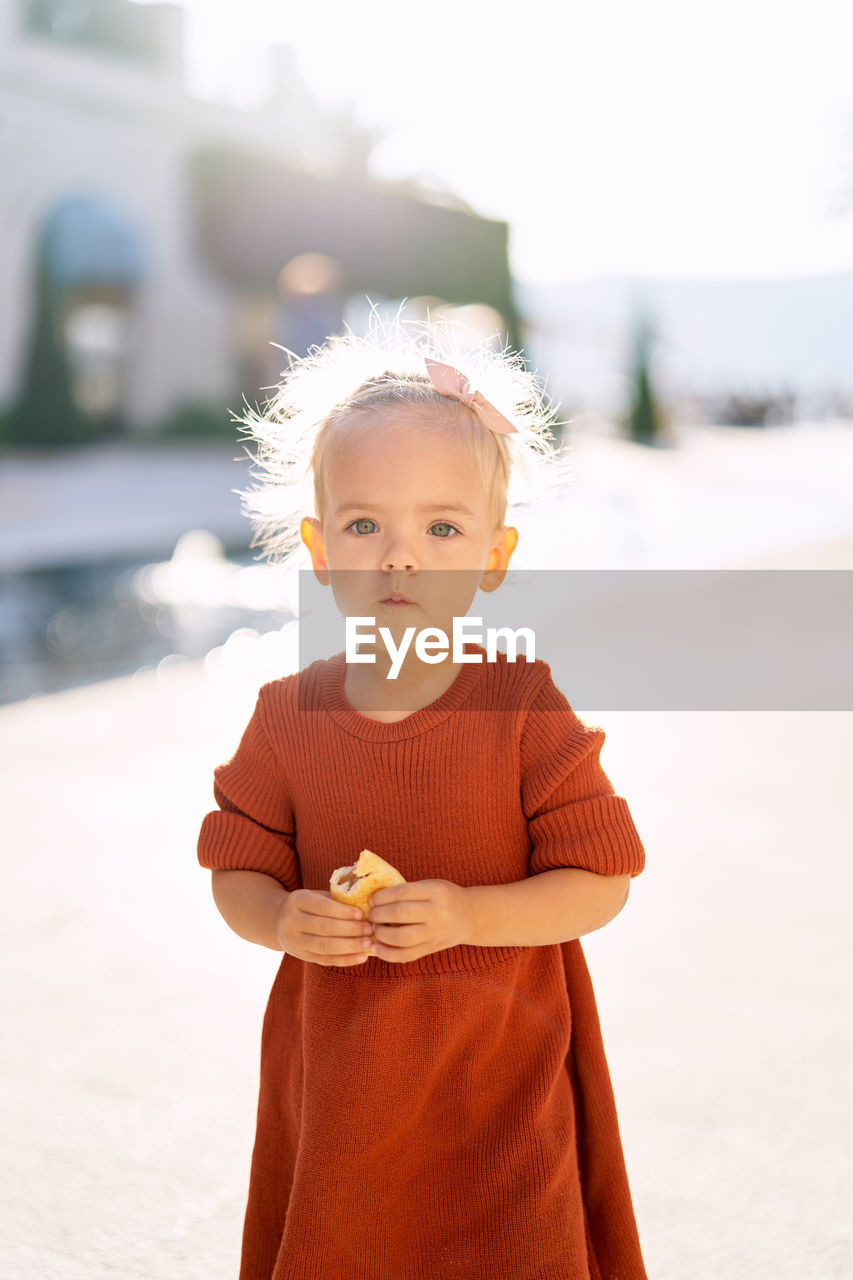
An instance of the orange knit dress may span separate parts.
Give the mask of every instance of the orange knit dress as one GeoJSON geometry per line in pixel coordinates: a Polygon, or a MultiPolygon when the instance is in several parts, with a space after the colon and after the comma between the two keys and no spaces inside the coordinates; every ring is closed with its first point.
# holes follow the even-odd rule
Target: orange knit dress
{"type": "MultiPolygon", "coordinates": [[[[284,955],[270,996],[263,1028],[258,1118],[244,1231],[240,1280],[646,1280],[591,984],[580,943],[536,947],[454,947],[399,966],[373,958],[358,966],[331,969],[284,955]]],[[[203,866],[264,871],[288,888],[327,889],[331,872],[368,847],[396,866],[408,881],[441,877],[464,886],[513,882],[556,867],[578,867],[608,875],[640,872],[644,854],[625,801],[616,796],[598,761],[604,733],[581,724],[541,661],[467,663],[440,698],[397,723],[378,722],[355,712],[344,696],[344,654],[263,687],[234,758],[214,772],[217,809],[202,822],[198,856],[203,866]]]]}

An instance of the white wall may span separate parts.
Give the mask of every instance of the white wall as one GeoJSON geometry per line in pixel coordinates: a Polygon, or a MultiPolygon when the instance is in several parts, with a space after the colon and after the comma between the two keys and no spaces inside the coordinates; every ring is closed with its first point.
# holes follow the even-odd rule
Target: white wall
{"type": "Polygon", "coordinates": [[[232,398],[235,384],[229,340],[233,303],[230,293],[208,271],[193,243],[183,157],[203,140],[245,132],[245,124],[226,109],[185,99],[169,68],[164,76],[124,61],[19,35],[12,22],[13,6],[0,0],[0,257],[0,406],[14,397],[31,319],[34,250],[42,221],[56,203],[73,195],[99,198],[117,208],[139,232],[149,264],[145,280],[136,297],[132,326],[132,345],[124,408],[129,421],[142,429],[185,400],[224,401],[232,398]]]}

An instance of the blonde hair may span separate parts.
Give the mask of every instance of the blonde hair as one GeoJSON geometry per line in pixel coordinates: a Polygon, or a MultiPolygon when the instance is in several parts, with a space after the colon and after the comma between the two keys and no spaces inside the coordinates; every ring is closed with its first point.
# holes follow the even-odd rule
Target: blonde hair
{"type": "Polygon", "coordinates": [[[251,408],[244,416],[234,418],[249,441],[255,486],[241,493],[244,510],[254,524],[253,544],[271,561],[288,560],[299,547],[299,526],[304,515],[323,514],[325,470],[334,445],[403,409],[463,443],[475,464],[489,496],[496,526],[505,522],[508,507],[565,480],[565,460],[554,439],[555,413],[534,376],[526,369],[522,356],[444,318],[419,321],[404,319],[401,308],[390,322],[372,311],[368,333],[335,335],[300,359],[288,351],[289,367],[261,413],[251,408]],[[467,406],[434,390],[423,363],[427,357],[456,366],[517,428],[513,435],[498,435],[483,426],[467,406]]]}

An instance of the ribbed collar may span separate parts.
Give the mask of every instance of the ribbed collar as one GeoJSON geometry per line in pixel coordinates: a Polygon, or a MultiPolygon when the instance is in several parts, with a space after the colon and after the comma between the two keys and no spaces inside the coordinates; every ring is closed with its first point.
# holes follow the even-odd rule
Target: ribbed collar
{"type": "Polygon", "coordinates": [[[466,642],[463,649],[468,653],[478,652],[482,655],[481,662],[464,664],[452,684],[436,700],[398,721],[386,722],[373,719],[358,712],[347,701],[344,690],[346,670],[345,654],[342,652],[327,660],[322,677],[322,699],[325,709],[334,721],[348,733],[362,739],[377,742],[388,742],[410,738],[430,730],[442,722],[464,702],[481,682],[486,658],[485,650],[477,644],[466,642]]]}

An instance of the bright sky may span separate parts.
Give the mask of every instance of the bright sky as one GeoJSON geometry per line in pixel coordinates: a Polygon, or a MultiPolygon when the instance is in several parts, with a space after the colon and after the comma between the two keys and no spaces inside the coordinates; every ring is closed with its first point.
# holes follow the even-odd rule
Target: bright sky
{"type": "Polygon", "coordinates": [[[190,87],[195,93],[246,102],[263,82],[256,67],[262,45],[275,42],[294,45],[305,78],[320,100],[329,105],[353,104],[357,121],[383,132],[371,166],[382,177],[421,175],[443,181],[483,213],[510,222],[512,266],[519,279],[532,283],[554,283],[585,276],[622,273],[691,278],[787,276],[853,269],[853,5],[842,0],[810,0],[808,5],[783,6],[776,0],[719,0],[703,5],[673,0],[593,0],[581,6],[555,0],[435,0],[415,6],[398,0],[325,0],[314,5],[256,0],[182,0],[188,13],[190,87]]]}

